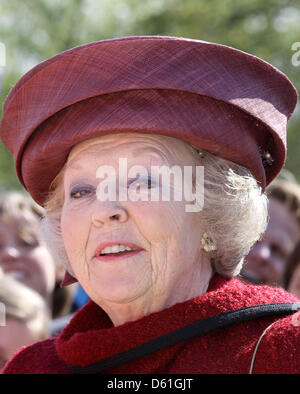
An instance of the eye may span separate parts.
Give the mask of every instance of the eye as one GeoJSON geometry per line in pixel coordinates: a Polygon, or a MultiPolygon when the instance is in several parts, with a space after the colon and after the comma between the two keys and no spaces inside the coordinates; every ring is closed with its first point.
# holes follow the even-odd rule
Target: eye
{"type": "Polygon", "coordinates": [[[77,185],[71,189],[70,195],[71,199],[79,199],[90,195],[93,193],[94,189],[93,187],[85,185],[81,186],[82,185],[77,185]]]}

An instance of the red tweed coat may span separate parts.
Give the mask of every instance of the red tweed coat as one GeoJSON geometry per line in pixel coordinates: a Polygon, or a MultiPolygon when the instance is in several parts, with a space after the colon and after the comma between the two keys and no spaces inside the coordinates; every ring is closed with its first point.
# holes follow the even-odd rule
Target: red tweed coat
{"type": "MultiPolygon", "coordinates": [[[[300,302],[296,298],[283,290],[264,286],[247,285],[237,279],[227,280],[216,275],[211,280],[208,291],[203,295],[188,301],[180,303],[162,311],[148,315],[138,320],[114,327],[106,314],[92,301],[82,308],[58,337],[45,340],[20,350],[6,366],[4,370],[5,374],[22,373],[71,373],[66,364],[85,366],[191,323],[217,314],[251,305],[279,302],[300,302]]],[[[110,370],[104,373],[163,373],[167,374],[178,373],[248,373],[253,353],[258,340],[265,328],[277,319],[277,321],[266,333],[261,342],[256,355],[253,373],[300,373],[300,323],[299,312],[293,315],[265,317],[216,330],[198,337],[146,356],[140,359],[110,370]]]]}

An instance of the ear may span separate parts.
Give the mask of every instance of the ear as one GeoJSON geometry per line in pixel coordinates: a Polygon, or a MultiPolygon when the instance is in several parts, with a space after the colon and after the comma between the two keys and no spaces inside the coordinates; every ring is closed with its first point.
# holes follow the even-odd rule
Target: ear
{"type": "Polygon", "coordinates": [[[70,275],[68,271],[66,271],[65,274],[64,278],[60,285],[61,288],[65,287],[71,284],[78,282],[77,279],[75,279],[71,274],[70,275]]]}

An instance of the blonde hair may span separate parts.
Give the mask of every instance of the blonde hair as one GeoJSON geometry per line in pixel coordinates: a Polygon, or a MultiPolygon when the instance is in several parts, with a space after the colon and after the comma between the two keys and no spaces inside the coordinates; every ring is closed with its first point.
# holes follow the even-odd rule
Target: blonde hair
{"type": "Polygon", "coordinates": [[[61,218],[61,211],[64,201],[64,176],[66,165],[66,163],[52,182],[50,186],[48,197],[44,205],[45,214],[41,221],[41,231],[51,253],[55,260],[60,262],[71,275],[75,278],[75,275],[73,271],[67,255],[65,249],[61,232],[60,220],[61,218]]]}
{"type": "MultiPolygon", "coordinates": [[[[204,208],[200,213],[203,226],[216,245],[217,250],[209,253],[210,260],[215,271],[225,277],[232,277],[238,275],[242,267],[244,257],[248,254],[250,249],[266,230],[268,211],[267,206],[268,200],[250,171],[243,167],[230,161],[220,158],[203,150],[192,147],[191,151],[198,153],[197,162],[204,167],[204,208]]],[[[64,179],[65,165],[51,184],[49,196],[45,204],[46,215],[42,222],[42,231],[54,255],[62,261],[70,274],[74,276],[73,272],[65,251],[61,234],[60,223],[60,215],[64,200],[63,177],[64,179]]],[[[199,233],[199,244],[202,235],[199,233]]]]}

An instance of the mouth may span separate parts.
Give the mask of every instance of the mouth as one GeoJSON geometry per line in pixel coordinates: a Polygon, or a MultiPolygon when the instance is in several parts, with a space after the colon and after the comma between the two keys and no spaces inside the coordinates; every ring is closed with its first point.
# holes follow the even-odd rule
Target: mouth
{"type": "Polygon", "coordinates": [[[28,279],[28,275],[22,271],[12,271],[8,272],[8,274],[9,275],[18,281],[23,281],[27,279],[28,279]]]}
{"type": "Polygon", "coordinates": [[[145,250],[136,245],[132,243],[124,242],[106,242],[99,245],[96,250],[94,257],[100,260],[104,261],[120,259],[131,257],[145,250]]]}

